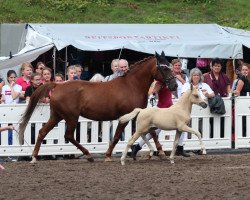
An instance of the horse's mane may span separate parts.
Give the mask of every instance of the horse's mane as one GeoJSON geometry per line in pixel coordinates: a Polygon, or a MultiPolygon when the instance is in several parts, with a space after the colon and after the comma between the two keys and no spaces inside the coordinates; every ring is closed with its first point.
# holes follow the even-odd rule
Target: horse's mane
{"type": "Polygon", "coordinates": [[[130,66],[130,69],[132,69],[145,62],[153,58],[154,57],[156,56],[150,56],[146,58],[145,58],[142,60],[138,61],[130,66]]]}

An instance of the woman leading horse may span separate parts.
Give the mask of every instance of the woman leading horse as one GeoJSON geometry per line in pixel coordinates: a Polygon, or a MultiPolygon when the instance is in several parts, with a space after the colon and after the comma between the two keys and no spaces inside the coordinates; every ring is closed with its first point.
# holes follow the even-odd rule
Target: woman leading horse
{"type": "MultiPolygon", "coordinates": [[[[62,84],[50,83],[39,87],[31,96],[29,103],[23,116],[20,121],[19,132],[19,140],[22,145],[24,141],[24,132],[29,120],[39,101],[51,91],[50,104],[50,117],[48,121],[39,131],[39,133],[32,156],[32,163],[36,162],[41,143],[46,136],[55,126],[59,122],[64,119],[67,125],[66,131],[64,137],[82,151],[88,161],[94,161],[89,151],[76,141],[74,137],[74,133],[78,120],[79,116],[98,121],[113,120],[117,119],[121,116],[132,111],[135,108],[145,108],[147,105],[147,94],[150,86],[154,79],[164,82],[169,88],[171,90],[175,90],[177,86],[175,79],[169,67],[167,67],[169,64],[165,57],[164,52],[160,55],[152,56],[136,63],[132,66],[130,72],[123,76],[108,82],[99,83],[84,81],[76,81],[66,82],[62,84]]],[[[128,123],[122,124],[119,123],[113,140],[106,153],[106,161],[111,160],[111,156],[113,149],[118,142],[121,134],[128,123]]]]}

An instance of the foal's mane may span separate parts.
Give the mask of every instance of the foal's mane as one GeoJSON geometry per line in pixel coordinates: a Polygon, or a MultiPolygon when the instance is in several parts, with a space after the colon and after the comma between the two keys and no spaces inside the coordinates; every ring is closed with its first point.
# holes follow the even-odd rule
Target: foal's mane
{"type": "Polygon", "coordinates": [[[144,58],[144,59],[139,61],[135,63],[130,66],[130,69],[134,69],[135,68],[139,65],[153,58],[154,57],[156,56],[150,56],[146,58],[144,58]]]}

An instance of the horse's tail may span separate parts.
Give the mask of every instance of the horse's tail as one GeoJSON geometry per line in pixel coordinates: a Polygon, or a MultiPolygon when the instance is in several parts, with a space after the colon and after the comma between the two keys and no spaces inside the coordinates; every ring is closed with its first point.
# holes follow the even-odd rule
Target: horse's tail
{"type": "Polygon", "coordinates": [[[24,132],[29,121],[39,101],[43,98],[48,96],[50,91],[54,88],[56,87],[56,83],[49,83],[40,86],[35,90],[33,94],[32,94],[26,109],[22,117],[19,122],[19,143],[22,145],[24,142],[24,132]]]}
{"type": "Polygon", "coordinates": [[[122,124],[123,124],[136,117],[142,109],[140,108],[135,108],[133,111],[127,114],[126,114],[119,118],[119,122],[122,124]]]}

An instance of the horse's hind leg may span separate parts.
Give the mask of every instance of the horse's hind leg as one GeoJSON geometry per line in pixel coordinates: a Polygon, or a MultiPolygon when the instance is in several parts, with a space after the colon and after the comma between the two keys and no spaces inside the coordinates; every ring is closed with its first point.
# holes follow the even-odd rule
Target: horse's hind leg
{"type": "Polygon", "coordinates": [[[32,159],[31,163],[35,163],[37,160],[38,153],[42,142],[43,140],[50,131],[54,128],[57,123],[61,121],[61,118],[53,116],[54,117],[50,117],[50,118],[46,124],[39,130],[39,132],[35,146],[35,147],[32,154],[32,159]]]}
{"type": "Polygon", "coordinates": [[[73,144],[79,149],[83,152],[84,155],[86,155],[86,159],[91,162],[95,161],[94,160],[92,156],[87,149],[82,146],[74,137],[74,132],[76,128],[78,120],[76,119],[69,119],[71,120],[66,120],[67,128],[66,127],[65,139],[69,141],[73,144]]]}
{"type": "MultiPolygon", "coordinates": [[[[146,135],[143,135],[141,136],[149,148],[150,150],[150,154],[148,155],[148,159],[151,159],[152,155],[153,157],[154,149],[152,145],[151,145],[148,139],[146,139],[146,135]]],[[[155,135],[157,138],[156,134],[155,135]]]]}
{"type": "Polygon", "coordinates": [[[122,133],[124,130],[124,129],[128,123],[123,124],[119,123],[116,130],[113,140],[110,144],[108,150],[106,152],[106,156],[105,161],[112,161],[111,156],[112,153],[114,148],[119,141],[120,138],[122,133]]]}

